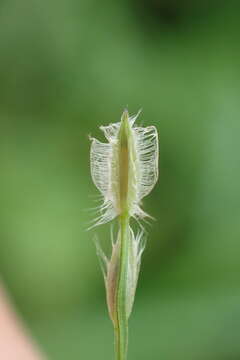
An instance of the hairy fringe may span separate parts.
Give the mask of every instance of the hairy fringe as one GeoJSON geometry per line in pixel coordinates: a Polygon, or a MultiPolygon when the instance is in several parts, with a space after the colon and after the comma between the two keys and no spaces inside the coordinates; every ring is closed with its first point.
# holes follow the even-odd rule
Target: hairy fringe
{"type": "MultiPolygon", "coordinates": [[[[150,216],[141,209],[141,200],[150,193],[157,181],[158,177],[158,134],[155,126],[143,127],[138,127],[134,124],[139,114],[129,118],[129,123],[131,126],[130,142],[131,146],[129,153],[130,166],[129,173],[129,192],[131,195],[131,201],[129,205],[129,213],[136,219],[143,219],[150,216]]],[[[92,142],[90,154],[91,168],[91,173],[93,181],[103,197],[103,202],[99,209],[100,214],[95,220],[95,224],[89,228],[109,222],[119,215],[119,165],[118,158],[119,148],[118,135],[121,123],[119,122],[108,126],[102,126],[100,127],[109,143],[103,143],[94,138],[90,138],[92,142]]]]}

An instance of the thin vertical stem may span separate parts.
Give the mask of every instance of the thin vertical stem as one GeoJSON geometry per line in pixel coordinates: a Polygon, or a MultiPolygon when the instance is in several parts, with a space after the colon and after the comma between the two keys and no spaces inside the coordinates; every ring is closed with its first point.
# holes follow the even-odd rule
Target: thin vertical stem
{"type": "Polygon", "coordinates": [[[121,239],[120,256],[119,273],[117,289],[116,298],[116,314],[115,337],[115,342],[116,360],[127,360],[128,336],[128,323],[126,307],[127,295],[127,278],[128,268],[129,246],[129,216],[127,213],[120,216],[120,225],[121,239]]]}

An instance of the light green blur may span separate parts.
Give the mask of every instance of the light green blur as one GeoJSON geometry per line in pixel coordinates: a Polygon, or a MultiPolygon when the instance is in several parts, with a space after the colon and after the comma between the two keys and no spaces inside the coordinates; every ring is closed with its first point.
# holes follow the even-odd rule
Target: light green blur
{"type": "MultiPolygon", "coordinates": [[[[160,135],[160,179],[150,196],[144,199],[144,210],[157,219],[147,226],[149,238],[143,258],[134,308],[130,321],[129,360],[236,360],[240,358],[240,287],[239,283],[240,263],[240,190],[239,139],[240,127],[239,6],[235,2],[207,1],[119,1],[74,0],[54,1],[7,0],[1,2],[0,15],[0,236],[0,273],[13,298],[14,303],[30,328],[33,335],[51,360],[112,359],[113,336],[105,302],[105,291],[92,240],[95,230],[86,233],[90,221],[97,215],[91,208],[97,206],[97,191],[92,183],[89,168],[89,134],[104,141],[98,126],[116,122],[126,106],[132,115],[143,107],[138,123],[155,125],[160,135]]],[[[109,244],[109,225],[96,229],[102,244],[109,244]]]]}

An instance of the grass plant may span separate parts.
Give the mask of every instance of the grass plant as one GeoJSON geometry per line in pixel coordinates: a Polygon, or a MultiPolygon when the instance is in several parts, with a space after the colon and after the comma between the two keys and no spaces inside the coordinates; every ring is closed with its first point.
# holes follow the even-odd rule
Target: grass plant
{"type": "Polygon", "coordinates": [[[95,222],[94,226],[106,223],[116,218],[118,219],[118,231],[116,240],[112,242],[112,253],[109,260],[97,242],[97,251],[102,267],[106,288],[108,311],[114,327],[116,360],[126,360],[128,345],[128,320],[132,310],[141,262],[141,257],[145,244],[143,227],[140,220],[150,216],[142,210],[141,202],[144,197],[149,194],[156,183],[158,178],[158,135],[155,126],[141,127],[136,126],[135,122],[139,114],[130,117],[127,110],[124,110],[120,122],[100,127],[109,143],[103,143],[91,137],[91,174],[94,183],[102,195],[103,201],[99,209],[99,215],[95,222]],[[138,231],[134,232],[130,224],[131,218],[135,219],[140,226],[138,231]]]}

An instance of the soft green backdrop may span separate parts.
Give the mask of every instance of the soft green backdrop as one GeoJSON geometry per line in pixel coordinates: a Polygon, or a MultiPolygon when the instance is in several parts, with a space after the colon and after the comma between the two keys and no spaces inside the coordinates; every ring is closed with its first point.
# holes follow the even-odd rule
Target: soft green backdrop
{"type": "Polygon", "coordinates": [[[240,164],[239,160],[240,108],[239,96],[240,86],[239,5],[233,1],[199,1],[135,0],[129,1],[61,0],[5,0],[0,3],[0,227],[0,272],[16,306],[50,360],[113,359],[113,340],[112,327],[107,315],[103,282],[92,240],[95,232],[106,245],[110,240],[108,225],[91,232],[84,231],[95,214],[90,209],[96,205],[94,198],[97,192],[91,181],[89,169],[89,134],[104,140],[97,126],[119,120],[123,108],[127,105],[131,114],[143,108],[140,122],[144,125],[156,125],[160,134],[160,181],[152,193],[144,202],[144,208],[158,220],[148,227],[149,238],[144,256],[134,310],[130,323],[130,337],[129,360],[236,360],[240,358],[240,223],[240,164]]]}

